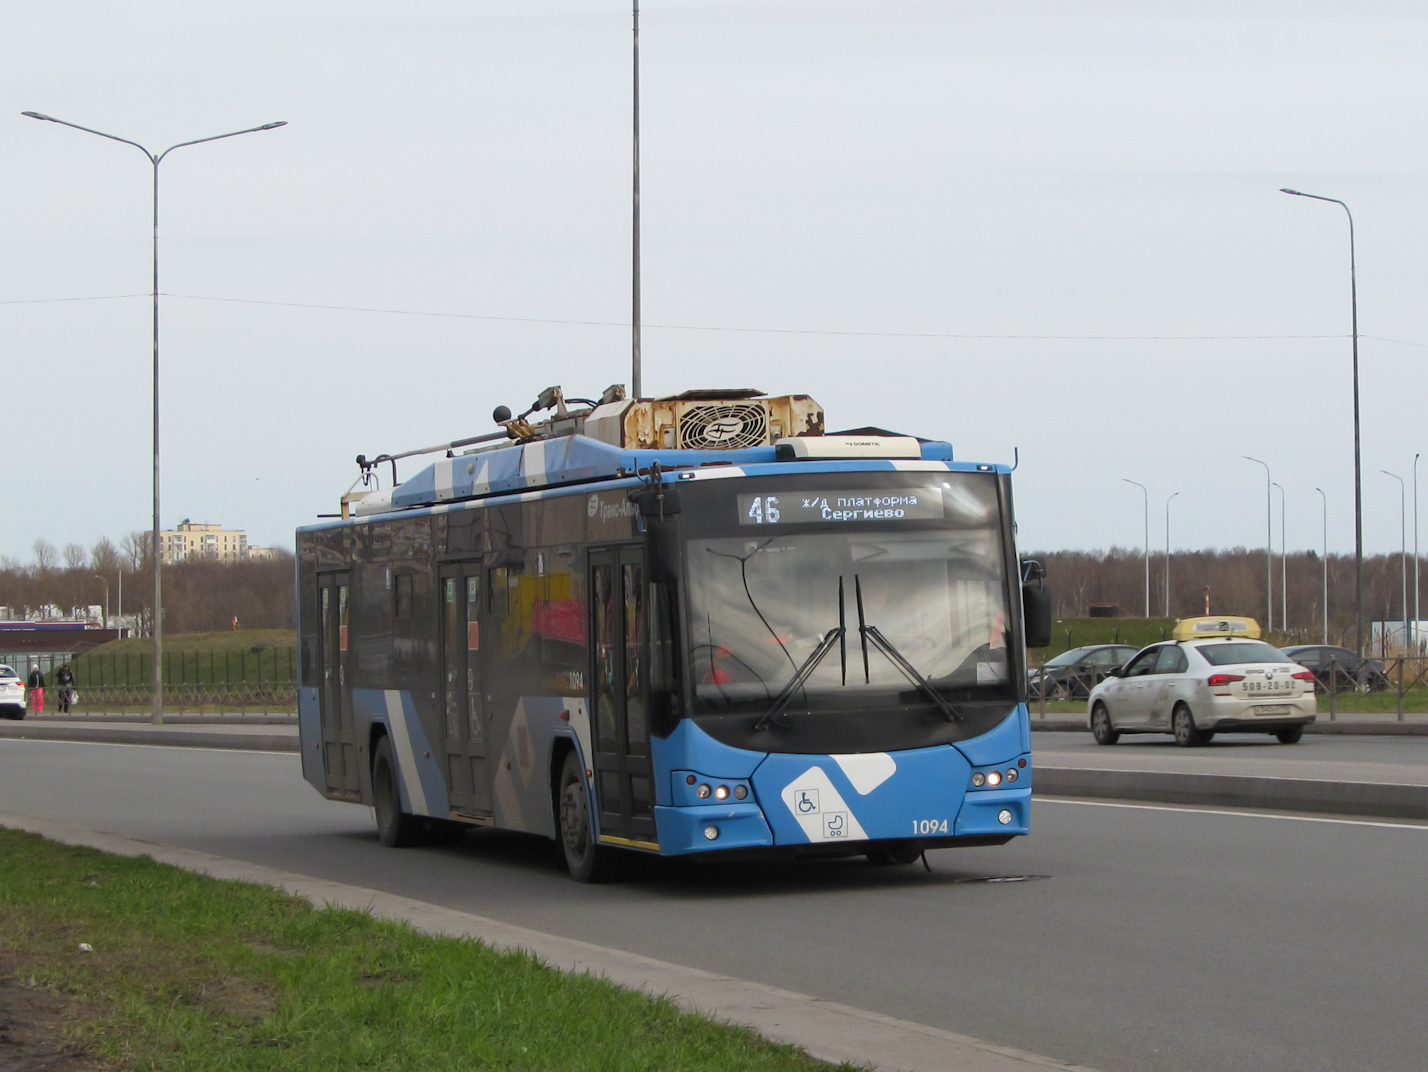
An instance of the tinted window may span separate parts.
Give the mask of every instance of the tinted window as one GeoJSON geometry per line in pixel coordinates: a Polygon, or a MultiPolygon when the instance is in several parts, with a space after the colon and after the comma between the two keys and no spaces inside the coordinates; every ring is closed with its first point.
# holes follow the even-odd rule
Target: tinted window
{"type": "Polygon", "coordinates": [[[1188,668],[1188,660],[1182,648],[1175,644],[1171,644],[1160,648],[1154,672],[1158,674],[1167,674],[1184,673],[1188,668]]]}
{"type": "Polygon", "coordinates": [[[1152,672],[1160,648],[1148,648],[1128,664],[1122,676],[1127,677],[1141,676],[1152,672]]]}
{"type": "Polygon", "coordinates": [[[1285,649],[1285,654],[1295,662],[1308,667],[1317,667],[1321,660],[1321,649],[1315,648],[1303,648],[1301,649],[1285,649]]]}
{"type": "Polygon", "coordinates": [[[1253,663],[1289,663],[1294,661],[1283,652],[1265,643],[1251,641],[1239,642],[1231,642],[1200,645],[1198,651],[1210,665],[1218,666],[1253,663]]]}
{"type": "Polygon", "coordinates": [[[1126,657],[1124,650],[1117,648],[1105,648],[1094,652],[1087,658],[1087,662],[1098,667],[1107,667],[1120,665],[1126,657]]]}
{"type": "Polygon", "coordinates": [[[1086,654],[1087,648],[1073,648],[1046,661],[1043,665],[1050,667],[1065,666],[1077,663],[1086,654]]]}

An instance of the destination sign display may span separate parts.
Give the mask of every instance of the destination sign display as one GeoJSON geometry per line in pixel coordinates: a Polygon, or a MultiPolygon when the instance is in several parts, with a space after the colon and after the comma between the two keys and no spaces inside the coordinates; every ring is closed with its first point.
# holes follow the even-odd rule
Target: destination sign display
{"type": "Polygon", "coordinates": [[[943,496],[940,488],[901,488],[903,489],[820,491],[789,491],[766,495],[738,495],[737,501],[740,525],[762,525],[828,523],[844,523],[938,519],[944,516],[943,496]]]}

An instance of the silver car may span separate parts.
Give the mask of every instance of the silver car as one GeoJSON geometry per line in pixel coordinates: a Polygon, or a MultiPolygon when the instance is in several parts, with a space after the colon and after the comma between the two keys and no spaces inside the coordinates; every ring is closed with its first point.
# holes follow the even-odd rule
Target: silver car
{"type": "Polygon", "coordinates": [[[1098,744],[1113,745],[1123,733],[1171,733],[1178,745],[1188,747],[1207,743],[1218,732],[1267,732],[1288,745],[1300,741],[1306,725],[1315,721],[1317,708],[1313,673],[1267,643],[1242,637],[1217,637],[1166,642],[1147,647],[1090,692],[1087,711],[1091,730],[1098,744]]]}
{"type": "Polygon", "coordinates": [[[26,712],[26,695],[24,683],[16,671],[10,666],[0,664],[0,716],[12,719],[23,719],[26,712]]]}

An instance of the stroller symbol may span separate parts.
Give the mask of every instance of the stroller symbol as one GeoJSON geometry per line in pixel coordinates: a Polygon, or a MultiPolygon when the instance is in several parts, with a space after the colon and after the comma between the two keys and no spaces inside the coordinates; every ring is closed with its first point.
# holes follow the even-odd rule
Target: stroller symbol
{"type": "Polygon", "coordinates": [[[828,814],[825,818],[826,837],[831,838],[847,837],[846,820],[846,813],[836,812],[828,814]]]}
{"type": "Polygon", "coordinates": [[[819,808],[818,791],[814,789],[797,791],[796,806],[799,813],[806,814],[817,812],[819,808]]]}

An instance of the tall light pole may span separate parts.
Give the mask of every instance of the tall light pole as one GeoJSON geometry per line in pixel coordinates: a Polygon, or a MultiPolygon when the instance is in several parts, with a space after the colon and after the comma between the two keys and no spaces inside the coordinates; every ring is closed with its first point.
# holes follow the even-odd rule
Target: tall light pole
{"type": "Polygon", "coordinates": [[[1269,465],[1261,460],[1247,456],[1241,456],[1248,460],[1264,466],[1266,474],[1266,506],[1267,544],[1267,614],[1266,631],[1272,632],[1273,628],[1272,554],[1272,479],[1269,465]]]}
{"type": "Polygon", "coordinates": [[[1166,552],[1164,583],[1164,616],[1170,618],[1170,573],[1171,551],[1170,520],[1170,502],[1181,493],[1177,491],[1167,498],[1165,506],[1166,552]]]}
{"type": "Polygon", "coordinates": [[[1149,619],[1150,601],[1149,539],[1148,512],[1148,491],[1146,486],[1128,478],[1122,478],[1125,482],[1133,484],[1142,490],[1144,498],[1144,520],[1145,526],[1144,549],[1145,583],[1145,617],[1149,619]]]}
{"type": "Polygon", "coordinates": [[[100,579],[104,586],[105,594],[104,623],[104,628],[107,629],[109,620],[109,587],[107,579],[99,574],[95,574],[96,579],[100,579]]]}
{"type": "Polygon", "coordinates": [[[1421,619],[1419,610],[1420,592],[1419,525],[1418,492],[1418,479],[1417,475],[1419,454],[1414,454],[1413,479],[1414,493],[1413,497],[1415,517],[1414,530],[1414,615],[1411,636],[1416,654],[1419,646],[1417,633],[1421,619]]]}
{"type": "Polygon", "coordinates": [[[1272,485],[1279,490],[1281,499],[1281,615],[1280,626],[1281,632],[1287,633],[1287,546],[1285,532],[1285,502],[1286,498],[1285,489],[1277,481],[1272,485]]]}
{"type": "Polygon", "coordinates": [[[179,148],[282,127],[287,122],[279,121],[218,135],[178,143],[156,154],[137,142],[32,111],[25,111],[24,116],[65,126],[135,147],[143,153],[152,165],[153,264],[152,271],[153,424],[152,432],[153,508],[151,548],[153,571],[153,658],[152,679],[153,695],[152,722],[160,725],[163,720],[162,675],[162,632],[160,512],[159,312],[159,167],[168,154],[179,148]]]}
{"type": "Polygon", "coordinates": [[[1356,255],[1353,217],[1346,203],[1338,199],[1306,193],[1289,188],[1281,188],[1282,193],[1337,204],[1344,209],[1348,218],[1350,254],[1352,346],[1352,386],[1355,506],[1355,598],[1356,652],[1361,658],[1364,653],[1363,560],[1362,494],[1360,432],[1359,369],[1356,288],[1356,255]]]}
{"type": "Polygon", "coordinates": [[[1385,470],[1380,470],[1380,472],[1391,477],[1400,483],[1401,512],[1401,571],[1402,593],[1402,615],[1405,633],[1404,637],[1405,649],[1405,655],[1408,637],[1407,567],[1406,514],[1406,488],[1404,480],[1398,475],[1385,470]]]}
{"type": "Polygon", "coordinates": [[[633,190],[632,213],[632,361],[631,398],[642,397],[641,309],[640,155],[639,8],[638,0],[633,0],[633,190]]]}
{"type": "Polygon", "coordinates": [[[1323,535],[1323,553],[1322,562],[1323,584],[1322,591],[1323,611],[1323,638],[1322,642],[1326,647],[1329,643],[1328,566],[1327,517],[1327,498],[1322,489],[1316,487],[1316,491],[1321,495],[1322,505],[1323,535]]]}

